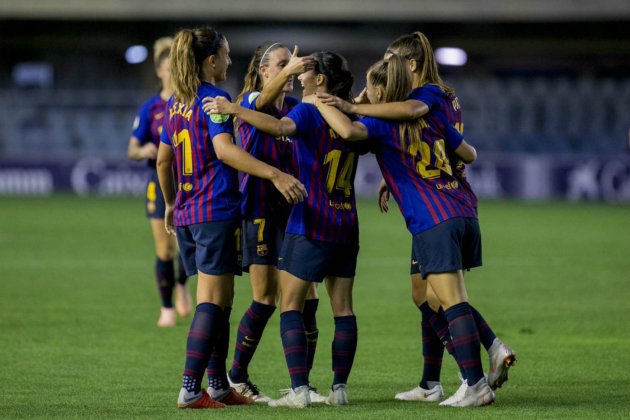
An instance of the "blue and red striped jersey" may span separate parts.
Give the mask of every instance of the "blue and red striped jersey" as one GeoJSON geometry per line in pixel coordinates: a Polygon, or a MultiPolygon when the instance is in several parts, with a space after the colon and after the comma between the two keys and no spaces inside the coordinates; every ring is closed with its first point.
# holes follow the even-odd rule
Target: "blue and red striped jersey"
{"type": "Polygon", "coordinates": [[[359,153],[356,144],[344,141],[330,128],[314,105],[301,103],[294,108],[286,117],[294,121],[297,128],[293,141],[294,155],[297,161],[300,180],[308,190],[308,198],[304,202],[294,205],[291,211],[286,232],[305,236],[311,239],[343,244],[358,243],[358,221],[354,189],[354,180],[359,153]]]}
{"type": "MultiPolygon", "coordinates": [[[[424,116],[429,125],[434,125],[433,121],[434,115],[438,115],[439,120],[445,118],[459,133],[463,135],[464,127],[459,99],[455,95],[444,92],[439,86],[428,84],[422,87],[414,89],[410,94],[409,99],[413,99],[421,101],[426,104],[429,108],[428,114],[424,116]]],[[[455,175],[463,185],[464,183],[468,189],[471,189],[466,176],[465,166],[463,162],[455,156],[451,163],[455,175]]],[[[441,124],[438,120],[435,124],[441,124]]],[[[474,205],[477,206],[476,200],[474,205]]]]}
{"type": "MultiPolygon", "coordinates": [[[[159,94],[152,97],[142,105],[134,120],[132,131],[132,135],[138,139],[141,145],[152,142],[157,147],[159,146],[162,129],[162,122],[167,102],[159,94]]],[[[147,162],[149,167],[156,168],[156,160],[148,158],[147,162]]]]}
{"type": "Polygon", "coordinates": [[[411,143],[409,138],[402,138],[399,123],[370,117],[359,120],[367,128],[372,150],[375,154],[385,180],[404,217],[409,231],[414,236],[446,220],[456,217],[477,217],[475,196],[469,185],[463,183],[455,176],[451,163],[456,158],[454,151],[464,138],[444,117],[435,112],[430,124],[423,118],[416,120],[414,128],[421,130],[420,143],[411,143]]]}
{"type": "Polygon", "coordinates": [[[185,226],[205,222],[220,221],[240,218],[240,201],[241,197],[238,187],[238,174],[236,170],[219,160],[213,146],[212,139],[219,134],[226,133],[233,136],[233,127],[232,118],[227,115],[215,115],[209,116],[204,113],[201,100],[205,97],[223,96],[230,100],[229,94],[208,83],[202,82],[198,90],[194,102],[190,105],[176,101],[174,96],[168,101],[161,139],[163,143],[170,145],[174,148],[176,165],[178,188],[174,212],[174,225],[185,226]]]}
{"type": "Polygon", "coordinates": [[[421,87],[413,89],[409,95],[409,99],[417,100],[426,104],[429,109],[429,114],[434,111],[439,111],[463,136],[463,123],[461,109],[457,96],[444,92],[439,86],[431,84],[427,84],[421,87]]]}
{"type": "MultiPolygon", "coordinates": [[[[237,126],[242,148],[258,159],[287,173],[297,176],[293,153],[292,139],[288,137],[275,137],[266,133],[243,121],[237,120],[237,126]]],[[[242,214],[246,219],[266,217],[278,211],[282,211],[288,214],[290,207],[286,200],[269,181],[244,173],[241,182],[241,192],[243,196],[241,207],[242,214]]],[[[262,111],[277,118],[285,117],[299,102],[296,98],[286,97],[281,110],[273,106],[262,111]]],[[[244,95],[240,105],[256,111],[256,101],[261,92],[250,92],[244,95]]]]}

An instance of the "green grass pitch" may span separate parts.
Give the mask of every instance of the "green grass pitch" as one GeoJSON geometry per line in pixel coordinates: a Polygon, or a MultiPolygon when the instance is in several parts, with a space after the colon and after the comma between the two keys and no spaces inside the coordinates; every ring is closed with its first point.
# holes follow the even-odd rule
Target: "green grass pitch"
{"type": "MultiPolygon", "coordinates": [[[[49,198],[0,198],[0,418],[54,417],[59,418],[206,418],[219,415],[224,419],[309,418],[405,419],[414,418],[618,418],[630,416],[630,207],[599,204],[575,205],[560,203],[480,202],[480,219],[484,242],[484,266],[467,274],[469,297],[500,337],[517,352],[519,360],[504,388],[498,390],[494,407],[459,410],[428,404],[393,401],[394,393],[415,387],[421,374],[420,317],[410,298],[408,272],[410,240],[397,209],[380,216],[374,202],[360,201],[361,245],[355,289],[355,306],[359,327],[359,346],[349,386],[350,407],[315,406],[304,410],[272,409],[265,406],[232,408],[218,412],[178,411],[175,405],[183,368],[185,344],[190,319],[179,320],[176,328],[165,330],[156,328],[159,305],[153,278],[153,245],[141,198],[83,198],[56,196],[49,198]]],[[[279,318],[277,314],[271,320],[250,369],[252,379],[274,397],[290,383],[279,340],[279,318]]],[[[333,322],[324,287],[320,287],[319,345],[311,382],[325,392],[331,381],[330,346],[333,322]]],[[[238,280],[232,323],[232,339],[237,323],[251,298],[247,276],[238,280]]],[[[455,363],[446,354],[442,378],[447,395],[458,388],[455,363]]],[[[487,367],[487,355],[482,349],[482,359],[487,367]]]]}

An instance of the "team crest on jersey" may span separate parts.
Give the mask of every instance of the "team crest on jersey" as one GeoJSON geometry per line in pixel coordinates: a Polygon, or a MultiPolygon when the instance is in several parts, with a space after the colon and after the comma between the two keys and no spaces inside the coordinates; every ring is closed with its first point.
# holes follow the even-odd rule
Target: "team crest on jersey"
{"type": "Polygon", "coordinates": [[[258,91],[254,92],[253,92],[248,95],[248,99],[247,99],[249,104],[253,103],[254,100],[259,96],[260,96],[260,92],[256,92],[258,91]]]}
{"type": "Polygon", "coordinates": [[[257,255],[260,256],[264,256],[268,255],[268,248],[266,244],[260,244],[262,245],[257,245],[257,255]]]}
{"type": "Polygon", "coordinates": [[[138,116],[136,116],[133,123],[132,129],[134,130],[138,128],[139,124],[140,121],[138,116]]]}
{"type": "Polygon", "coordinates": [[[229,115],[227,114],[213,114],[210,116],[210,120],[214,123],[220,124],[225,122],[229,119],[229,115]]]}

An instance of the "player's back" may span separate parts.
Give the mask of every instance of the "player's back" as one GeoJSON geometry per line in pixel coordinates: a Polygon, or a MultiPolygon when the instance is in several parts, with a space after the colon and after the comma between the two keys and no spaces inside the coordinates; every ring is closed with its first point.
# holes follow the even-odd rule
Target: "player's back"
{"type": "Polygon", "coordinates": [[[300,234],[316,240],[338,243],[353,243],[358,241],[358,222],[354,189],[354,179],[360,150],[354,144],[344,141],[332,130],[312,104],[299,104],[286,116],[295,122],[297,130],[293,140],[294,152],[299,170],[300,181],[304,184],[308,192],[307,200],[294,206],[290,215],[287,233],[300,234]]]}
{"type": "Polygon", "coordinates": [[[461,183],[450,162],[458,160],[450,144],[459,144],[463,139],[460,133],[451,126],[444,116],[436,112],[430,122],[423,117],[413,123],[409,122],[400,124],[396,122],[367,117],[360,120],[367,128],[369,137],[372,142],[372,148],[388,186],[402,212],[411,233],[415,235],[453,217],[476,217],[476,198],[468,184],[461,183]],[[408,130],[419,130],[419,141],[412,141],[410,136],[401,130],[401,125],[406,125],[408,130]]]}
{"type": "Polygon", "coordinates": [[[229,100],[229,95],[211,84],[202,82],[195,99],[191,104],[180,102],[172,98],[168,102],[162,140],[171,144],[174,148],[177,171],[178,191],[175,207],[174,221],[176,226],[182,226],[199,223],[240,218],[240,197],[237,171],[218,159],[212,141],[213,137],[225,133],[233,137],[232,119],[226,115],[215,115],[208,117],[202,109],[201,99],[205,97],[226,96],[229,100]]]}

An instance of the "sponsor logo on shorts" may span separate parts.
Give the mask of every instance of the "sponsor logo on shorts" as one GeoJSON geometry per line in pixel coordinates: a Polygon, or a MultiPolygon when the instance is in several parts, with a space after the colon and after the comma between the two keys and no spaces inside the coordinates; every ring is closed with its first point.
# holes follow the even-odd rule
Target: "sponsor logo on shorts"
{"type": "Polygon", "coordinates": [[[147,210],[150,214],[151,213],[155,212],[156,208],[156,204],[154,202],[150,202],[148,203],[147,204],[147,210]]]}

